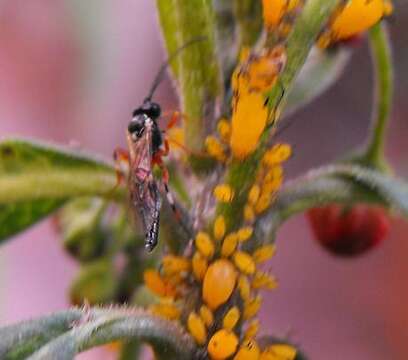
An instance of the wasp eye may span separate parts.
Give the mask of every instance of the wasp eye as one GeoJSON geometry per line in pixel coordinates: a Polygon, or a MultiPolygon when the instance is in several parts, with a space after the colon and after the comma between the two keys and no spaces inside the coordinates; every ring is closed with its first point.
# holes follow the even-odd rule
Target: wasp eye
{"type": "Polygon", "coordinates": [[[134,117],[130,123],[129,122],[128,129],[129,133],[134,134],[135,134],[139,137],[140,137],[143,131],[144,127],[144,123],[145,121],[143,116],[137,116],[135,117],[134,117]]]}

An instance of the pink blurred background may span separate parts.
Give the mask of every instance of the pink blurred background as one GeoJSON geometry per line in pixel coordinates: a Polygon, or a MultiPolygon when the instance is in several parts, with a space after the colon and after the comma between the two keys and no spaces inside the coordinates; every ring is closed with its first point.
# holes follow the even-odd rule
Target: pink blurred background
{"type": "MultiPolygon", "coordinates": [[[[64,144],[74,144],[110,157],[115,146],[124,145],[124,132],[132,110],[143,98],[164,56],[153,1],[145,0],[69,0],[39,0],[35,1],[5,0],[0,4],[0,137],[16,135],[53,141],[64,144]]],[[[313,360],[340,360],[344,359],[375,360],[391,359],[404,360],[408,358],[408,284],[405,279],[408,269],[407,223],[397,219],[393,220],[392,232],[383,246],[361,258],[350,261],[332,258],[314,243],[303,215],[285,225],[279,235],[278,254],[270,264],[281,284],[278,290],[269,295],[262,312],[263,330],[280,335],[289,334],[313,360]]],[[[300,117],[284,137],[295,145],[295,156],[288,165],[288,176],[295,176],[309,168],[330,161],[361,142],[368,125],[372,83],[367,47],[362,46],[356,53],[340,82],[322,97],[294,116],[300,117]]],[[[67,307],[66,290],[78,266],[63,251],[48,220],[6,243],[0,250],[0,325],[36,316],[67,307]]],[[[395,47],[397,93],[387,151],[398,174],[408,178],[408,164],[406,159],[408,130],[406,117],[408,108],[402,97],[408,89],[407,7],[401,7],[391,28],[395,47]]],[[[159,90],[157,98],[165,108],[174,109],[178,104],[167,80],[159,90]]],[[[81,359],[97,359],[102,354],[95,352],[81,355],[81,359]]]]}

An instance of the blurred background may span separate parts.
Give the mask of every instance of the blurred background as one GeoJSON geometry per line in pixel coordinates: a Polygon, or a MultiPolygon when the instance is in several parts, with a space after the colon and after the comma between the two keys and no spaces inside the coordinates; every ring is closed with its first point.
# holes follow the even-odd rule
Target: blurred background
{"type": "MultiPolygon", "coordinates": [[[[164,56],[153,0],[36,0],[5,0],[0,3],[0,137],[22,136],[66,144],[100,153],[110,158],[114,147],[125,144],[125,131],[132,109],[142,101],[164,56]]],[[[278,253],[270,265],[280,282],[279,289],[269,295],[261,314],[263,330],[289,337],[302,347],[312,360],[382,360],[387,359],[404,360],[408,358],[408,283],[407,240],[408,224],[393,218],[391,233],[384,245],[360,258],[351,260],[333,258],[317,245],[303,216],[299,216],[286,224],[279,234],[278,253]]],[[[304,109],[295,114],[296,122],[282,137],[294,145],[295,155],[288,165],[288,177],[296,176],[308,169],[331,161],[362,142],[369,123],[373,83],[367,47],[363,44],[357,49],[341,80],[324,95],[304,109]]],[[[0,247],[0,326],[67,307],[66,290],[77,268],[76,264],[64,253],[50,221],[45,221],[0,247]]],[[[408,179],[408,104],[404,96],[408,90],[408,6],[401,2],[390,25],[394,48],[396,71],[396,96],[387,147],[387,152],[397,174],[408,179]]],[[[167,79],[158,91],[157,99],[165,109],[177,109],[177,102],[170,83],[167,79]]],[[[82,355],[80,359],[98,359],[103,349],[82,355]]]]}

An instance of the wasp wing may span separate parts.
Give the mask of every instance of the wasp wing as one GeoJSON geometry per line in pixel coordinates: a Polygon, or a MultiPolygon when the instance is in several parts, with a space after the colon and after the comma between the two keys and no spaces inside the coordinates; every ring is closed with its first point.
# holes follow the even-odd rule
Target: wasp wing
{"type": "Polygon", "coordinates": [[[130,148],[130,158],[129,189],[131,204],[131,208],[139,213],[145,233],[145,246],[150,252],[155,247],[158,241],[159,224],[160,216],[161,200],[160,193],[152,172],[152,132],[150,127],[146,127],[144,131],[143,136],[136,141],[131,143],[130,148]]]}

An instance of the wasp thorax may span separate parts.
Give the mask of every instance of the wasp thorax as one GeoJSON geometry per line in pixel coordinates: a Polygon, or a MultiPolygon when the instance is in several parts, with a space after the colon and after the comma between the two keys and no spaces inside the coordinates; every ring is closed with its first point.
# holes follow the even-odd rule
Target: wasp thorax
{"type": "Polygon", "coordinates": [[[160,117],[161,113],[161,109],[160,105],[147,99],[143,103],[139,108],[135,109],[133,113],[133,117],[138,116],[136,115],[144,114],[150,118],[154,120],[156,120],[160,117]]]}

